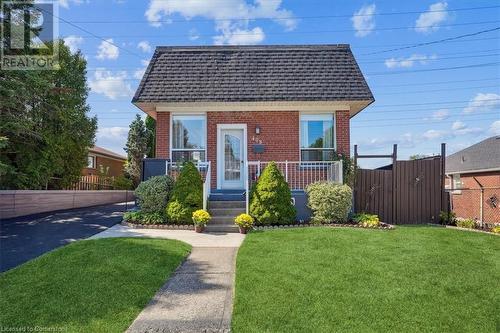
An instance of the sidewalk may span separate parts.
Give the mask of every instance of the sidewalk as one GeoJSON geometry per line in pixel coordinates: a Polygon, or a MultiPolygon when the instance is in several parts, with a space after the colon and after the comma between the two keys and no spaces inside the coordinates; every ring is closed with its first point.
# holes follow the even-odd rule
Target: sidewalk
{"type": "Polygon", "coordinates": [[[130,333],[161,332],[230,332],[234,284],[236,255],[239,247],[244,239],[244,235],[232,233],[225,234],[197,233],[187,230],[133,229],[119,224],[91,238],[116,237],[148,237],[177,239],[191,244],[193,248],[191,253],[186,260],[158,292],[126,331],[130,333]]]}

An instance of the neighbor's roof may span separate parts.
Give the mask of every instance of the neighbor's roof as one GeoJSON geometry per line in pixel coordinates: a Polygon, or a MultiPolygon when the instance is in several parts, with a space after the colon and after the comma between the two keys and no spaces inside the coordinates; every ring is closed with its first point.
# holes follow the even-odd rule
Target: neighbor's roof
{"type": "Polygon", "coordinates": [[[455,153],[446,158],[446,173],[455,173],[479,171],[485,171],[491,169],[495,169],[500,170],[500,136],[494,136],[455,153]]]}
{"type": "Polygon", "coordinates": [[[101,147],[95,146],[91,147],[93,148],[89,148],[89,152],[92,153],[106,156],[111,157],[117,159],[126,160],[127,158],[114,152],[101,147]]]}
{"type": "Polygon", "coordinates": [[[157,47],[150,63],[132,101],[136,103],[147,102],[257,102],[280,101],[292,102],[299,101],[366,101],[365,107],[375,100],[360,70],[348,45],[339,45],[293,45],[241,46],[157,47]]]}

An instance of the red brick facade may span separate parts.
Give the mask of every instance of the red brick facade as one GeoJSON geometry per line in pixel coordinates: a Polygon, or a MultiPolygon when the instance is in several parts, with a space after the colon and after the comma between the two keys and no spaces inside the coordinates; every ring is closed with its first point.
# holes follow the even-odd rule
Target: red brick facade
{"type": "MultiPolygon", "coordinates": [[[[269,111],[235,112],[221,111],[219,112],[207,112],[207,158],[212,164],[212,185],[216,186],[217,154],[217,124],[247,124],[247,152],[249,161],[300,161],[300,140],[299,136],[300,118],[300,111],[269,111]],[[257,154],[253,152],[253,144],[265,144],[265,149],[264,153],[257,154]],[[260,134],[255,134],[257,124],[260,128],[260,134]]],[[[156,141],[156,157],[161,158],[169,158],[169,144],[170,114],[166,112],[158,112],[157,118],[156,141]]],[[[349,127],[350,119],[349,111],[337,111],[335,120],[336,124],[336,135],[337,151],[349,156],[350,150],[350,131],[349,127]]]]}
{"type": "Polygon", "coordinates": [[[479,184],[474,179],[474,178],[484,187],[483,200],[483,221],[487,223],[500,223],[500,209],[499,205],[500,195],[500,172],[462,174],[460,178],[463,190],[452,192],[451,198],[453,209],[457,216],[463,218],[471,218],[479,220],[481,213],[480,209],[481,205],[481,193],[479,184]],[[496,197],[496,207],[490,200],[496,197]]]}
{"type": "Polygon", "coordinates": [[[114,177],[123,176],[125,160],[122,161],[104,156],[90,154],[91,156],[95,156],[95,168],[83,168],[81,173],[83,176],[94,175],[99,175],[100,169],[101,164],[105,172],[107,170],[107,176],[114,177]]]}

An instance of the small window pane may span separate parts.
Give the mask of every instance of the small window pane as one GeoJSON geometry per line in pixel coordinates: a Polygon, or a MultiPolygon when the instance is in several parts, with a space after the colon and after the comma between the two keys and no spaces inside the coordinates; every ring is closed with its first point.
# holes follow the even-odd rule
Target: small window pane
{"type": "Polygon", "coordinates": [[[88,156],[88,166],[86,167],[91,168],[95,168],[95,157],[93,156],[88,156]]]}
{"type": "Polygon", "coordinates": [[[306,149],[302,149],[301,152],[301,161],[330,161],[334,159],[335,155],[334,150],[330,149],[329,150],[323,149],[316,149],[310,150],[306,149]]]}
{"type": "Polygon", "coordinates": [[[330,119],[326,119],[307,117],[303,117],[301,121],[301,148],[334,148],[334,128],[333,115],[330,119]]]}
{"type": "Polygon", "coordinates": [[[173,120],[172,147],[174,149],[205,149],[205,117],[195,116],[191,117],[187,116],[174,116],[173,120]]]}
{"type": "Polygon", "coordinates": [[[203,150],[195,151],[172,151],[172,161],[175,162],[196,161],[205,161],[205,151],[203,150]]]}

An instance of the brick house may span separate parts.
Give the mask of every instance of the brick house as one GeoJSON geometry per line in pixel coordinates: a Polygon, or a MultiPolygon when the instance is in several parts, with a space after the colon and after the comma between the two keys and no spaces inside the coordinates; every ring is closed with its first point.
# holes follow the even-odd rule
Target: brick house
{"type": "Polygon", "coordinates": [[[350,155],[350,119],[374,101],[373,96],[348,45],[302,45],[270,46],[241,46],[157,47],[132,101],[140,109],[156,119],[156,157],[174,162],[189,160],[211,163],[210,189],[245,189],[245,180],[255,175],[250,170],[250,166],[271,161],[287,164],[286,177],[296,190],[305,186],[304,173],[297,168],[288,170],[290,163],[320,162],[322,167],[338,153],[350,155]],[[304,178],[299,181],[288,177],[298,178],[300,174],[304,178]]]}
{"type": "Polygon", "coordinates": [[[452,210],[461,218],[470,218],[487,223],[500,223],[500,136],[494,136],[466,148],[451,155],[446,158],[447,187],[450,191],[452,210]]]}
{"type": "Polygon", "coordinates": [[[96,146],[92,146],[94,147],[89,148],[88,159],[88,164],[86,168],[82,168],[81,176],[99,175],[102,169],[105,175],[112,177],[122,176],[124,169],[124,165],[127,159],[126,157],[115,153],[109,150],[96,146]]]}

